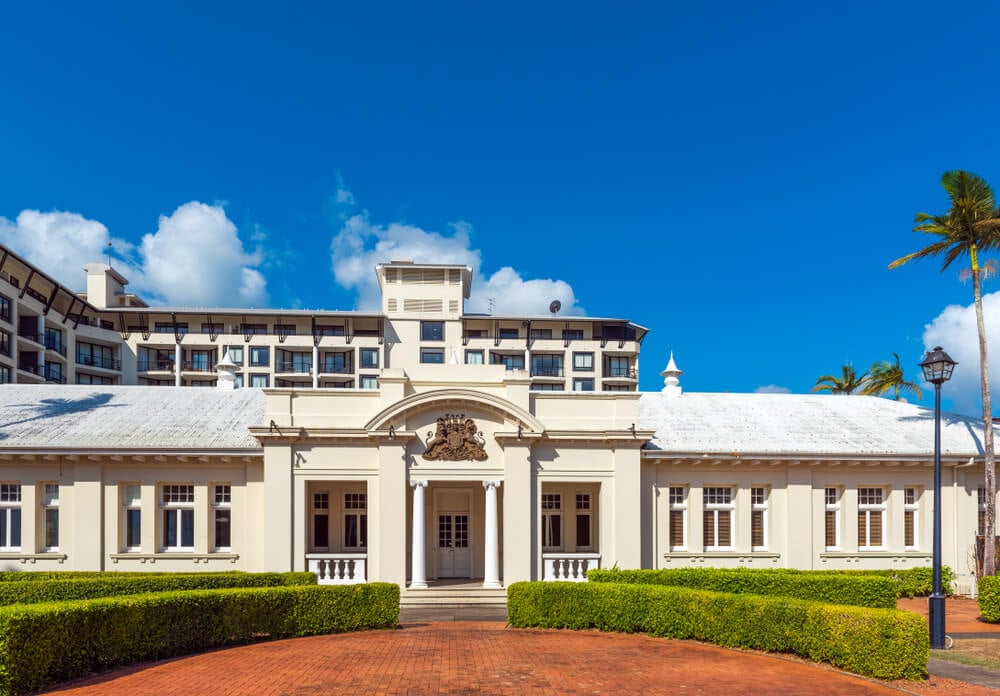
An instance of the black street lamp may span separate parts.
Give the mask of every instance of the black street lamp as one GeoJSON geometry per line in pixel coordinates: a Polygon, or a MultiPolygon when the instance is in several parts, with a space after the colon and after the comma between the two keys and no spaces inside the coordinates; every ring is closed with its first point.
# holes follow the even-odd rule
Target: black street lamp
{"type": "Polygon", "coordinates": [[[940,397],[941,385],[951,378],[954,368],[958,364],[938,345],[926,354],[920,365],[923,371],[925,380],[933,384],[935,388],[934,466],[933,560],[933,590],[929,600],[929,618],[930,648],[942,650],[945,646],[945,596],[942,590],[941,509],[941,447],[940,438],[941,404],[940,397]]]}

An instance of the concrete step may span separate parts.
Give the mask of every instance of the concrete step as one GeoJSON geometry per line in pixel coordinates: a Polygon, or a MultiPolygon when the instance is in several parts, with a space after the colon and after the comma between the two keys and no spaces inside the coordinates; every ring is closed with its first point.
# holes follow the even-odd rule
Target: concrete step
{"type": "Polygon", "coordinates": [[[455,587],[444,586],[415,589],[407,588],[401,591],[400,606],[425,606],[448,607],[483,606],[506,607],[506,590],[502,588],[487,588],[463,586],[455,587]]]}

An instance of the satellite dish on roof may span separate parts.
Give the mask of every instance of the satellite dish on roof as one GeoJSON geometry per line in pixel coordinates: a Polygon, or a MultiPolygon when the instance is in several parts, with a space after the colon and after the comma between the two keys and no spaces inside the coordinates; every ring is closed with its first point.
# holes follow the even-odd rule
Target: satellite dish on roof
{"type": "Polygon", "coordinates": [[[557,314],[561,308],[561,303],[559,300],[555,300],[550,303],[549,310],[553,315],[557,314]]]}

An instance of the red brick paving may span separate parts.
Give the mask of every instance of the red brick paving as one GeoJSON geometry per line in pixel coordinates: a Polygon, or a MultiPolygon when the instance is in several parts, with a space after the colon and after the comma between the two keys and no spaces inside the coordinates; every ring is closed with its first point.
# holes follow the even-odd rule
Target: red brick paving
{"type": "MultiPolygon", "coordinates": [[[[951,597],[945,601],[945,615],[946,633],[950,634],[973,633],[997,633],[1000,639],[1000,624],[986,623],[980,619],[977,601],[973,598],[951,597]]],[[[928,613],[928,600],[925,596],[920,598],[900,599],[897,603],[897,608],[914,612],[926,617],[928,613]]]]}
{"type": "MultiPolygon", "coordinates": [[[[818,666],[768,655],[727,650],[713,646],[627,634],[506,628],[501,622],[452,622],[405,625],[402,629],[303,638],[250,645],[134,667],[60,687],[50,693],[111,696],[244,694],[308,696],[322,694],[628,694],[749,694],[753,693],[854,695],[899,694],[894,688],[818,666]]],[[[997,693],[989,690],[962,689],[960,694],[997,693]]],[[[933,683],[925,683],[921,693],[937,693],[933,683]]]]}

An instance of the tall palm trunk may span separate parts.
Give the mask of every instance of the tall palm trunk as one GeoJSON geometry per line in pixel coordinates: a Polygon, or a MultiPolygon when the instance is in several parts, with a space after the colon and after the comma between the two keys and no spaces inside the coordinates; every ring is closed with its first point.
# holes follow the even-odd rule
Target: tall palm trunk
{"type": "Polygon", "coordinates": [[[996,501],[995,468],[992,409],[991,405],[986,337],[982,304],[980,271],[976,246],[973,244],[970,251],[974,296],[979,342],[981,394],[983,406],[985,471],[984,482],[985,492],[984,567],[983,574],[991,576],[995,574],[996,567],[995,550],[996,524],[996,501]]]}

